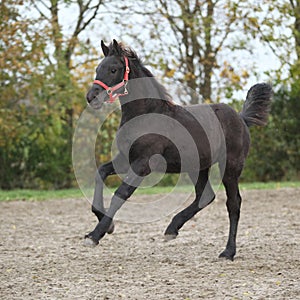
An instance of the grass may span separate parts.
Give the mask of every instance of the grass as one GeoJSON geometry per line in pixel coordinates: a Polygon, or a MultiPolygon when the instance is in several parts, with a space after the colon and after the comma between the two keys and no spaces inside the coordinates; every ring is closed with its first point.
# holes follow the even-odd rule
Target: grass
{"type": "Polygon", "coordinates": [[[260,182],[246,183],[242,183],[240,184],[240,188],[245,190],[262,189],[271,189],[290,188],[300,188],[300,182],[296,181],[289,181],[287,182],[260,182]]]}
{"type": "Polygon", "coordinates": [[[63,198],[78,198],[83,197],[83,196],[82,192],[78,189],[74,189],[54,190],[32,190],[22,189],[19,189],[15,190],[0,190],[0,201],[19,200],[27,200],[31,201],[38,200],[56,199],[63,198]]]}
{"type": "MultiPolygon", "coordinates": [[[[80,189],[51,190],[33,190],[19,189],[17,190],[12,190],[8,191],[4,190],[0,190],[0,201],[22,200],[31,201],[52,199],[75,198],[83,198],[84,196],[80,189]]],[[[296,188],[300,188],[300,182],[296,182],[270,182],[264,183],[260,182],[246,183],[241,183],[240,186],[241,190],[262,189],[275,189],[291,187],[296,188]]],[[[145,188],[138,189],[135,194],[139,194],[142,195],[147,194],[151,195],[156,194],[168,193],[172,191],[174,187],[171,186],[167,187],[154,187],[145,189],[145,188]]],[[[181,186],[176,188],[176,191],[180,193],[185,193],[193,191],[193,186],[186,186],[181,186]]],[[[110,192],[113,193],[114,189],[111,189],[110,192]]],[[[110,194],[107,191],[106,194],[110,194]]]]}

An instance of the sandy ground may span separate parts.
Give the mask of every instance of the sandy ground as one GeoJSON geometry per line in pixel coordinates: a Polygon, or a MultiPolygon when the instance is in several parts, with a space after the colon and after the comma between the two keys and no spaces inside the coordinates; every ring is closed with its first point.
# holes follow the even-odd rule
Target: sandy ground
{"type": "MultiPolygon", "coordinates": [[[[95,226],[96,220],[90,211],[90,204],[83,199],[54,200],[41,202],[0,202],[0,233],[0,299],[169,299],[300,299],[300,221],[300,189],[280,189],[278,190],[242,191],[243,205],[237,242],[238,247],[235,262],[218,259],[218,255],[224,248],[227,240],[228,224],[224,193],[220,191],[215,202],[186,224],[177,239],[166,243],[163,239],[163,232],[172,216],[164,217],[155,222],[150,223],[132,224],[117,220],[115,233],[104,238],[96,248],[87,248],[82,245],[82,237],[95,226]]],[[[135,200],[154,200],[157,196],[136,196],[135,200]]]]}

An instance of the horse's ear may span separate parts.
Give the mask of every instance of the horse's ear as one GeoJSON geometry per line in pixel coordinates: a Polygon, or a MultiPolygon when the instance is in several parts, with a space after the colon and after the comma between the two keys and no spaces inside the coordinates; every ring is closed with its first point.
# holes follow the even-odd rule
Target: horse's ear
{"type": "Polygon", "coordinates": [[[104,44],[103,40],[101,40],[101,46],[103,53],[105,57],[107,56],[109,52],[109,48],[104,44]]]}
{"type": "Polygon", "coordinates": [[[113,49],[114,49],[116,54],[119,55],[121,55],[121,49],[118,42],[114,39],[113,40],[113,49]]]}

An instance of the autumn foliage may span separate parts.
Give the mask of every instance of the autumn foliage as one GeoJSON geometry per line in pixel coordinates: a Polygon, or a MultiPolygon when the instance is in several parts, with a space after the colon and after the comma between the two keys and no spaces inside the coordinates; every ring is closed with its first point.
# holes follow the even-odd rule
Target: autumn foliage
{"type": "MultiPolygon", "coordinates": [[[[261,129],[251,129],[252,147],[243,177],[244,181],[300,179],[300,163],[299,159],[300,81],[300,8],[299,1],[280,1],[268,0],[266,6],[253,7],[249,1],[178,1],[157,0],[148,8],[145,1],[140,0],[140,6],[130,0],[127,6],[116,1],[115,6],[131,13],[149,18],[145,25],[145,35],[149,26],[151,34],[148,40],[135,33],[136,28],[128,23],[132,18],[121,20],[112,14],[109,19],[125,36],[133,37],[138,46],[144,50],[144,55],[152,65],[154,74],[162,74],[162,80],[166,82],[171,78],[197,92],[207,102],[229,101],[235,109],[240,109],[242,102],[233,99],[234,92],[245,90],[249,80],[259,71],[259,61],[255,69],[236,66],[229,58],[222,56],[222,51],[247,51],[251,62],[251,48],[247,42],[255,39],[271,49],[281,63],[280,69],[268,75],[276,91],[268,127],[261,129]],[[168,45],[162,25],[174,35],[176,43],[171,39],[168,45]],[[146,41],[157,46],[152,49],[144,45],[146,41]],[[283,69],[287,70],[288,75],[283,79],[283,69]],[[281,32],[284,23],[287,29],[281,32]],[[143,12],[137,7],[143,7],[143,12]]],[[[86,105],[85,94],[94,76],[94,71],[99,59],[99,45],[94,45],[82,34],[92,29],[91,24],[103,16],[99,13],[102,7],[107,11],[106,1],[56,1],[7,0],[1,2],[0,39],[0,188],[64,188],[77,185],[73,174],[71,155],[73,134],[76,122],[86,105]],[[63,29],[60,11],[74,4],[78,15],[73,28],[67,35],[63,29]]],[[[111,143],[118,125],[118,114],[113,114],[104,124],[96,144],[96,160],[99,164],[111,158],[111,143]]],[[[98,29],[99,41],[106,33],[98,29]]],[[[198,98],[191,97],[189,103],[196,103],[198,98]]],[[[168,178],[166,183],[172,183],[174,179],[168,178]]]]}

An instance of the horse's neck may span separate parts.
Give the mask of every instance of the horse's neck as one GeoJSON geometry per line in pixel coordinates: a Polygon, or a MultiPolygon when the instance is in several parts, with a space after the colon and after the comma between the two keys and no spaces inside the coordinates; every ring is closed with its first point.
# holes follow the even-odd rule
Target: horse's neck
{"type": "Polygon", "coordinates": [[[132,71],[128,85],[128,95],[120,97],[121,106],[122,114],[121,125],[133,118],[140,115],[152,113],[167,114],[172,110],[172,106],[168,102],[167,95],[164,95],[164,92],[159,85],[154,77],[148,74],[152,74],[145,68],[140,66],[132,65],[130,70],[132,71]]]}
{"type": "Polygon", "coordinates": [[[167,115],[171,114],[174,109],[175,109],[175,105],[171,106],[164,100],[157,98],[135,98],[137,100],[131,100],[134,99],[129,96],[125,97],[128,98],[122,97],[121,104],[122,117],[121,118],[121,125],[136,117],[141,115],[154,113],[157,114],[163,114],[167,115]]]}

